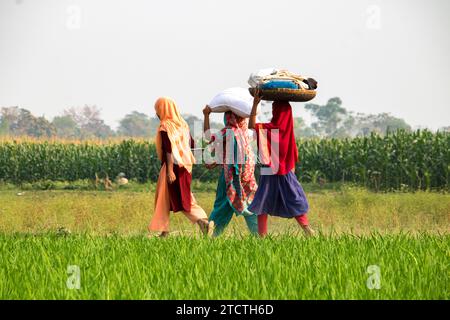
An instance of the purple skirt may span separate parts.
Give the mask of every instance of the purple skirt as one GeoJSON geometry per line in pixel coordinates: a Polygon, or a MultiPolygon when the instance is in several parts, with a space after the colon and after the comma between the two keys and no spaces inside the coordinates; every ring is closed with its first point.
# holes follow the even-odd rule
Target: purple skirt
{"type": "Polygon", "coordinates": [[[285,175],[261,175],[258,185],[258,188],[253,201],[249,207],[248,210],[258,215],[265,214],[287,218],[291,218],[305,214],[308,212],[309,206],[306,196],[302,187],[293,172],[290,172],[285,175]]]}

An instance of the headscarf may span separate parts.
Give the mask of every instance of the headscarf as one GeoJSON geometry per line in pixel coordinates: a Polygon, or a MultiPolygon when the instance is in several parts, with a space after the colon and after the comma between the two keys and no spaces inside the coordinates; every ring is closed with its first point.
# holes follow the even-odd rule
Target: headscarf
{"type": "Polygon", "coordinates": [[[226,144],[234,143],[234,148],[229,150],[234,150],[234,155],[226,154],[225,149],[223,155],[223,169],[226,187],[227,198],[236,213],[244,215],[249,215],[253,214],[246,209],[252,203],[257,188],[257,184],[254,176],[255,158],[250,143],[247,120],[230,111],[224,114],[224,120],[225,128],[221,130],[222,139],[213,139],[217,142],[222,142],[226,141],[226,144]]]}
{"type": "Polygon", "coordinates": [[[157,131],[156,138],[156,148],[159,160],[163,159],[162,142],[160,132],[165,130],[171,143],[172,153],[174,159],[174,163],[181,167],[185,167],[188,172],[192,172],[192,165],[196,162],[190,147],[190,133],[188,125],[184,119],[180,116],[178,108],[176,104],[172,99],[165,97],[160,97],[155,104],[155,110],[160,119],[160,124],[157,131]]]}
{"type": "Polygon", "coordinates": [[[271,165],[274,174],[285,175],[294,168],[298,158],[298,151],[295,139],[293,122],[292,109],[289,102],[281,101],[275,101],[272,105],[272,118],[271,122],[257,124],[259,145],[266,149],[271,157],[270,163],[265,163],[271,165]],[[270,154],[272,144],[278,144],[278,154],[270,154]],[[271,130],[278,129],[279,134],[277,136],[274,131],[272,137],[271,130]],[[260,130],[265,128],[265,132],[260,130]],[[278,164],[278,171],[276,169],[278,164]]]}

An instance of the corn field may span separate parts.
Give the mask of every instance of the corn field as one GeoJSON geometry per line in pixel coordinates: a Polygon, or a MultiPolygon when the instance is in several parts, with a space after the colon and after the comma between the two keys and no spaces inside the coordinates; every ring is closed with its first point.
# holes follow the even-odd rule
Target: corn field
{"type": "MultiPolygon", "coordinates": [[[[300,160],[296,172],[302,182],[324,183],[329,182],[348,182],[360,184],[376,190],[394,190],[403,189],[412,190],[449,189],[450,155],[450,134],[442,132],[434,133],[424,130],[413,132],[400,131],[382,136],[374,134],[369,136],[350,139],[334,139],[298,140],[300,160]]],[[[148,141],[126,140],[101,143],[97,142],[77,142],[10,140],[1,140],[0,145],[0,181],[18,184],[45,180],[58,181],[73,181],[83,179],[94,179],[96,175],[114,177],[123,172],[127,177],[141,182],[156,181],[160,167],[153,142],[148,141]]],[[[195,165],[193,173],[193,177],[202,181],[215,181],[218,177],[218,170],[207,170],[203,165],[195,165]]]]}
{"type": "Polygon", "coordinates": [[[450,155],[450,134],[443,132],[433,133],[426,130],[419,130],[414,132],[399,131],[382,136],[374,134],[367,137],[362,137],[351,139],[327,139],[315,141],[309,140],[299,142],[299,155],[301,159],[298,172],[300,179],[308,181],[317,181],[321,179],[333,182],[354,182],[378,190],[410,189],[414,190],[449,189],[450,155]]]}

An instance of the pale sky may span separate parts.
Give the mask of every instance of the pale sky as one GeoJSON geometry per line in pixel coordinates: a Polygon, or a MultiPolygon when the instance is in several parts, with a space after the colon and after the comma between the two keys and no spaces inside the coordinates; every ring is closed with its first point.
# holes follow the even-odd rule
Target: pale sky
{"type": "MultiPolygon", "coordinates": [[[[320,104],[335,96],[341,97],[344,107],[355,112],[372,113],[388,112],[404,119],[413,126],[421,125],[435,129],[450,124],[450,18],[450,0],[321,0],[317,1],[281,0],[202,0],[156,1],[142,0],[0,0],[0,107],[19,106],[49,118],[61,114],[64,108],[95,104],[102,109],[102,116],[113,128],[125,114],[135,109],[154,116],[153,104],[158,96],[170,96],[177,101],[182,112],[201,116],[202,107],[219,91],[234,86],[248,87],[247,80],[250,73],[266,67],[286,68],[293,72],[313,77],[319,81],[318,95],[313,102],[320,104]]],[[[303,104],[296,104],[296,115],[305,115],[303,104]]]]}

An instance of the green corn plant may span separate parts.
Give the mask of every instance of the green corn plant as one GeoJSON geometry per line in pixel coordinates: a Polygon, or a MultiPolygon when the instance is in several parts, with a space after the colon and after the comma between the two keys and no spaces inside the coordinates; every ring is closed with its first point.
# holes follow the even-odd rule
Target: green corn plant
{"type": "MultiPolygon", "coordinates": [[[[432,133],[426,130],[411,132],[401,130],[396,132],[389,132],[384,137],[376,134],[350,139],[301,139],[297,141],[299,156],[296,173],[300,181],[318,180],[316,173],[320,172],[320,177],[329,182],[351,182],[366,186],[376,190],[401,190],[407,185],[409,189],[418,190],[449,189],[450,157],[450,134],[443,132],[432,133]]],[[[74,181],[84,179],[95,179],[95,175],[114,177],[122,171],[129,178],[141,182],[156,181],[160,168],[160,162],[157,157],[155,146],[151,141],[127,139],[122,141],[104,142],[72,142],[58,141],[44,142],[16,139],[18,140],[0,140],[0,181],[11,182],[16,184],[46,180],[53,181],[74,181]]],[[[208,170],[202,165],[194,165],[193,178],[202,181],[217,181],[219,170],[208,170]]]]}

